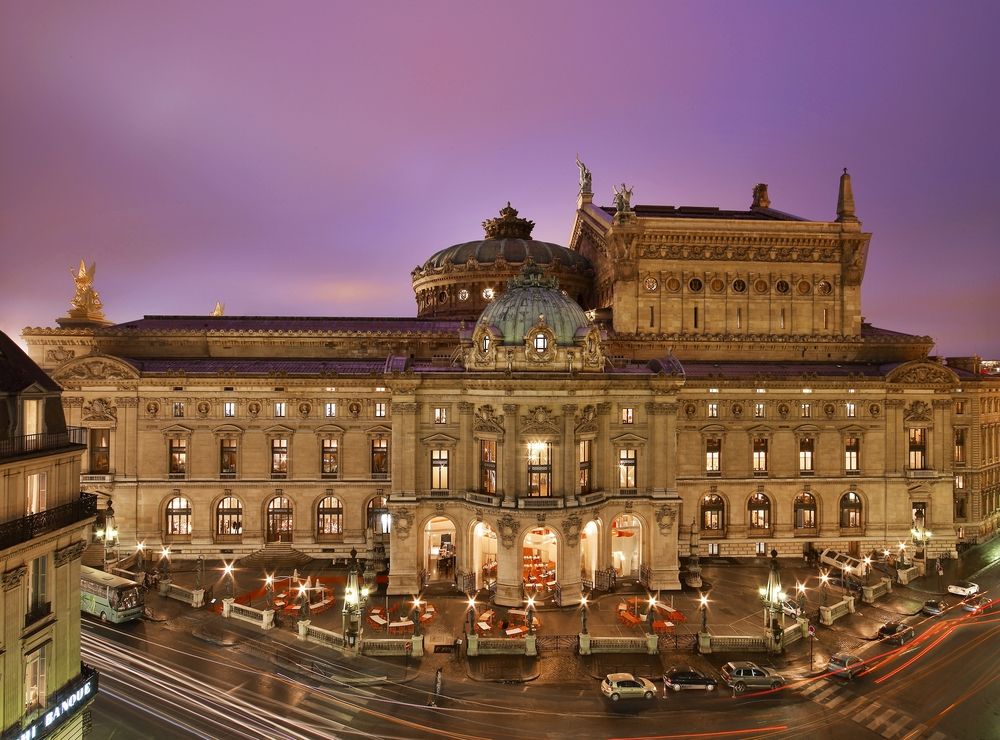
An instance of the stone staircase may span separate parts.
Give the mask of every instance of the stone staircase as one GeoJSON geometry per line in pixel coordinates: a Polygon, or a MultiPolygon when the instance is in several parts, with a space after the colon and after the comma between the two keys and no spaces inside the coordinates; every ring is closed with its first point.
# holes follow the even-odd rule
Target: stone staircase
{"type": "Polygon", "coordinates": [[[294,549],[289,542],[270,542],[265,544],[264,548],[257,551],[239,560],[241,567],[252,566],[264,566],[270,569],[279,568],[290,568],[302,566],[311,562],[312,558],[304,553],[294,549]]]}

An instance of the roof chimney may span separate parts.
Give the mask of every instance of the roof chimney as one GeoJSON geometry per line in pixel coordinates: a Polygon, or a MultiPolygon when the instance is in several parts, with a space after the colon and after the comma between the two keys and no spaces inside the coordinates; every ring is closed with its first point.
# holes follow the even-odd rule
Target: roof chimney
{"type": "Polygon", "coordinates": [[[855,207],[852,189],[851,178],[845,166],[840,179],[837,209],[837,222],[859,222],[855,214],[855,207]]]}

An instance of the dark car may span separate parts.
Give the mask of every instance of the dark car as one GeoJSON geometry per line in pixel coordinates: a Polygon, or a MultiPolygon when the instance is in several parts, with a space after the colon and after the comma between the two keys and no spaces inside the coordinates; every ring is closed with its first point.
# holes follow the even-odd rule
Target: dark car
{"type": "Polygon", "coordinates": [[[706,676],[692,667],[688,666],[683,668],[673,667],[663,675],[664,690],[670,689],[676,692],[687,689],[700,689],[712,692],[717,686],[717,681],[713,678],[706,676]]]}
{"type": "Polygon", "coordinates": [[[913,628],[898,621],[890,621],[878,629],[878,639],[894,644],[901,645],[913,638],[915,634],[913,628]]]}
{"type": "Polygon", "coordinates": [[[945,610],[946,606],[944,602],[939,600],[928,600],[922,605],[921,612],[929,616],[934,616],[942,614],[945,610]]]}
{"type": "Polygon", "coordinates": [[[849,591],[857,593],[861,592],[863,588],[862,584],[853,578],[842,578],[838,576],[830,577],[827,582],[829,587],[840,589],[843,591],[849,591]]]}
{"type": "Polygon", "coordinates": [[[770,670],[762,668],[749,661],[734,661],[724,664],[720,670],[723,681],[737,693],[742,693],[748,688],[776,689],[782,687],[785,683],[784,678],[770,670]]]}

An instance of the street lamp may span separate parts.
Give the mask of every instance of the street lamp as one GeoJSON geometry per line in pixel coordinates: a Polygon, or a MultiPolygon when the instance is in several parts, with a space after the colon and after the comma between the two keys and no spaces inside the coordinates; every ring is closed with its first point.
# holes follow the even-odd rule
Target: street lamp
{"type": "Polygon", "coordinates": [[[701,616],[702,617],[701,624],[701,629],[702,633],[707,633],[707,610],[709,601],[707,595],[701,593],[699,597],[701,616]]]}
{"type": "Polygon", "coordinates": [[[145,569],[145,545],[143,541],[136,544],[136,573],[140,578],[145,569]]]}
{"type": "Polygon", "coordinates": [[[827,605],[827,588],[829,579],[828,572],[824,571],[820,577],[821,583],[822,603],[823,607],[827,605]]]}
{"type": "Polygon", "coordinates": [[[351,560],[348,567],[347,582],[345,590],[344,605],[342,609],[342,625],[345,641],[348,647],[355,647],[357,636],[355,625],[359,613],[360,593],[358,582],[357,561],[357,549],[351,548],[351,560]]]}
{"type": "Polygon", "coordinates": [[[906,553],[906,546],[904,542],[898,543],[898,547],[900,554],[900,565],[905,567],[906,563],[905,557],[906,553]]]}
{"type": "Polygon", "coordinates": [[[534,596],[530,596],[527,600],[526,618],[527,622],[528,634],[533,636],[534,632],[534,596]]]}
{"type": "Polygon", "coordinates": [[[159,568],[161,573],[161,577],[165,579],[170,579],[170,548],[167,546],[163,546],[160,552],[159,568]]]}
{"type": "Polygon", "coordinates": [[[871,559],[869,556],[865,556],[863,560],[864,565],[865,577],[865,584],[870,586],[871,559]]]}
{"type": "Polygon", "coordinates": [[[916,557],[926,561],[926,546],[931,539],[932,533],[921,526],[918,526],[911,529],[911,535],[913,540],[917,547],[916,557]]]}
{"type": "Polygon", "coordinates": [[[772,549],[771,554],[770,569],[766,587],[760,587],[759,592],[764,605],[764,626],[774,628],[777,622],[777,613],[780,609],[784,594],[781,588],[777,549],[772,549]]]}
{"type": "Polygon", "coordinates": [[[274,582],[274,578],[272,574],[266,574],[265,583],[265,598],[266,610],[273,611],[274,606],[273,602],[274,582]]]}
{"type": "Polygon", "coordinates": [[[581,611],[581,634],[588,634],[588,602],[586,596],[582,596],[580,601],[581,611]]]}
{"type": "Polygon", "coordinates": [[[420,635],[420,608],[422,601],[418,595],[413,601],[413,607],[411,611],[413,616],[414,628],[414,636],[420,635]]]}
{"type": "Polygon", "coordinates": [[[223,573],[225,593],[224,598],[230,599],[234,598],[234,577],[233,573],[234,567],[232,563],[224,563],[223,573]]]}
{"type": "Polygon", "coordinates": [[[471,635],[475,633],[475,624],[477,620],[476,605],[476,601],[474,595],[469,595],[467,604],[466,617],[469,633],[471,635]]]}
{"type": "Polygon", "coordinates": [[[806,591],[806,587],[804,583],[796,582],[797,597],[797,601],[800,612],[800,616],[804,613],[805,609],[806,597],[805,593],[806,591]]]}
{"type": "Polygon", "coordinates": [[[95,533],[98,539],[102,541],[104,552],[103,563],[105,568],[110,559],[110,555],[117,547],[117,543],[118,531],[115,526],[115,516],[111,499],[108,499],[105,512],[103,516],[103,524],[97,529],[95,533]]]}

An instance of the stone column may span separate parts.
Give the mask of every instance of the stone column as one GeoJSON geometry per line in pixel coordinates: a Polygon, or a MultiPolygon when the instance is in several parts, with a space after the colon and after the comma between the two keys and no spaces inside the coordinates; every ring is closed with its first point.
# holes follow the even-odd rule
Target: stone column
{"type": "Polygon", "coordinates": [[[520,482],[520,472],[518,462],[517,412],[519,407],[515,404],[503,404],[504,414],[504,434],[502,460],[498,472],[498,492],[504,493],[504,506],[516,506],[517,493],[520,482]]]}
{"type": "Polygon", "coordinates": [[[616,487],[613,476],[615,472],[612,468],[614,461],[611,457],[610,440],[610,416],[611,404],[607,402],[596,404],[598,433],[594,443],[593,453],[592,474],[596,477],[592,485],[595,490],[601,489],[609,493],[616,487]]]}
{"type": "Polygon", "coordinates": [[[501,606],[522,606],[522,591],[523,563],[521,544],[523,523],[508,513],[504,513],[494,526],[498,536],[497,571],[497,584],[495,603],[501,606]]]}
{"type": "Polygon", "coordinates": [[[668,458],[662,452],[665,441],[665,418],[663,414],[663,404],[647,402],[645,408],[648,420],[648,445],[645,451],[643,465],[648,470],[647,488],[655,499],[665,496],[666,473],[668,458]]]}
{"type": "Polygon", "coordinates": [[[412,496],[416,490],[416,476],[417,466],[425,462],[418,459],[420,447],[417,437],[417,416],[420,404],[413,402],[398,402],[394,401],[392,405],[392,432],[390,442],[390,467],[392,483],[392,492],[412,496]]]}
{"type": "Polygon", "coordinates": [[[467,402],[459,402],[459,440],[456,450],[454,477],[448,484],[451,489],[460,492],[477,489],[477,485],[475,463],[477,459],[473,429],[473,416],[474,404],[467,402]]]}
{"type": "Polygon", "coordinates": [[[579,491],[579,482],[575,430],[576,420],[575,413],[578,408],[576,404],[566,404],[562,406],[563,418],[562,440],[563,468],[560,489],[556,491],[557,495],[563,495],[568,499],[574,497],[579,491]]]}
{"type": "Polygon", "coordinates": [[[651,566],[650,590],[680,590],[678,550],[679,516],[680,501],[655,501],[651,507],[650,558],[642,560],[651,566]]]}
{"type": "Polygon", "coordinates": [[[665,468],[665,479],[664,483],[666,496],[674,498],[678,497],[677,484],[677,469],[678,463],[677,440],[677,416],[679,404],[672,402],[660,405],[665,419],[664,446],[661,454],[657,449],[657,455],[662,454],[665,468]]]}
{"type": "MultiPolygon", "coordinates": [[[[885,474],[890,475],[898,475],[902,474],[906,458],[906,434],[902,424],[902,410],[904,402],[900,399],[888,399],[884,405],[885,455],[885,474]]],[[[868,466],[862,458],[862,464],[867,470],[868,466]]]]}

